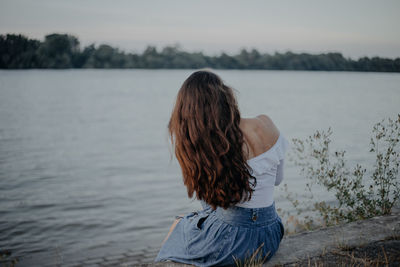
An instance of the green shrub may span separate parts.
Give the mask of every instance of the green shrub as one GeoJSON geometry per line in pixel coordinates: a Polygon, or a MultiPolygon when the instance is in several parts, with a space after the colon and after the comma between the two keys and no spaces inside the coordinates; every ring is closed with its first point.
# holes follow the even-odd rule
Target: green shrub
{"type": "MultiPolygon", "coordinates": [[[[316,184],[333,193],[337,203],[331,205],[323,201],[314,201],[312,209],[320,214],[324,225],[331,225],[369,218],[376,216],[390,214],[393,206],[400,196],[400,186],[398,177],[400,160],[399,142],[400,136],[400,113],[396,120],[391,119],[383,120],[373,126],[370,148],[370,152],[375,154],[376,158],[371,177],[366,179],[366,169],[359,164],[351,169],[347,167],[347,161],[345,157],[345,151],[331,151],[329,146],[332,133],[331,127],[326,131],[317,131],[306,139],[293,139],[293,152],[290,157],[300,169],[302,174],[309,180],[305,188],[310,193],[309,198],[313,199],[312,188],[316,184]]],[[[299,214],[304,211],[299,202],[291,193],[287,193],[287,197],[295,207],[299,214]]],[[[307,216],[304,225],[312,225],[315,221],[307,216]]]]}

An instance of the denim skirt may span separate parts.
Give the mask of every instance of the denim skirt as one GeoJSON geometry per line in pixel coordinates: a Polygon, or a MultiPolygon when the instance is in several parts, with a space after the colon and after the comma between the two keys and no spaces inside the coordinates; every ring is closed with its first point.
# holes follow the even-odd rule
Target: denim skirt
{"type": "Polygon", "coordinates": [[[163,261],[172,261],[200,266],[227,265],[235,265],[235,259],[242,262],[256,253],[257,258],[268,260],[275,254],[284,235],[284,227],[280,218],[276,212],[275,205],[275,201],[270,207],[256,208],[231,207],[227,209],[219,208],[213,210],[205,202],[201,202],[203,210],[192,212],[182,217],[169,237],[162,246],[155,260],[156,262],[163,261]]]}

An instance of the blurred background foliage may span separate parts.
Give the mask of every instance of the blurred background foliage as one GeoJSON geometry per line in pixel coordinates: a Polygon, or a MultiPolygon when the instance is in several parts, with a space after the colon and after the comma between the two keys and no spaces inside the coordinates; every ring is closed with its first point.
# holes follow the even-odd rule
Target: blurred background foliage
{"type": "Polygon", "coordinates": [[[242,49],[238,55],[229,55],[225,53],[215,56],[208,56],[200,52],[184,52],[179,45],[166,46],[158,52],[156,46],[148,46],[142,54],[126,53],[106,44],[96,45],[92,44],[81,49],[79,39],[73,35],[53,33],[45,36],[44,41],[30,39],[22,35],[12,34],[0,35],[0,69],[55,68],[59,69],[72,68],[127,68],[166,69],[195,69],[207,67],[217,69],[254,69],[277,70],[312,70],[335,71],[363,71],[386,72],[400,72],[400,58],[392,59],[376,57],[363,57],[356,60],[346,58],[340,53],[327,53],[314,55],[306,53],[275,53],[271,55],[267,53],[262,54],[255,49],[250,50],[242,49]]]}

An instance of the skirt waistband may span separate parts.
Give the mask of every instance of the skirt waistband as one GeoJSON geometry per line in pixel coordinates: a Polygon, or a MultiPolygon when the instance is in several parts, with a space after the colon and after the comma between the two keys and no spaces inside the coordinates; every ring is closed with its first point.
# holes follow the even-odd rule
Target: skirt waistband
{"type": "MultiPolygon", "coordinates": [[[[256,226],[269,225],[275,222],[279,217],[276,211],[275,206],[275,201],[270,206],[266,207],[258,208],[247,208],[234,206],[226,209],[219,207],[214,211],[217,218],[227,223],[232,225],[251,226],[256,226]]],[[[211,208],[206,204],[202,200],[202,206],[206,211],[211,212],[211,208]]]]}

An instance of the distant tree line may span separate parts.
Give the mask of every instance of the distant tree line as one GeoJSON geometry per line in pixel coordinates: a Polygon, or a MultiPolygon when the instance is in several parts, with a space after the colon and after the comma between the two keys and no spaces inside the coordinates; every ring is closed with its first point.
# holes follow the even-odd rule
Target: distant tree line
{"type": "Polygon", "coordinates": [[[92,44],[81,49],[79,41],[75,36],[55,33],[46,35],[44,41],[30,39],[22,35],[10,34],[0,35],[0,68],[5,69],[54,68],[58,69],[73,68],[139,68],[154,69],[158,68],[167,69],[195,69],[207,67],[217,69],[254,69],[277,70],[313,70],[336,71],[362,71],[385,72],[400,72],[400,58],[392,59],[376,57],[363,57],[357,60],[343,57],[341,53],[327,53],[314,55],[306,53],[297,54],[292,52],[269,54],[259,52],[255,49],[250,50],[242,49],[238,55],[228,55],[224,53],[217,56],[208,56],[200,52],[189,53],[181,50],[179,45],[167,46],[159,51],[153,46],[148,46],[142,54],[126,53],[110,46],[105,44],[96,46],[92,44]]]}

